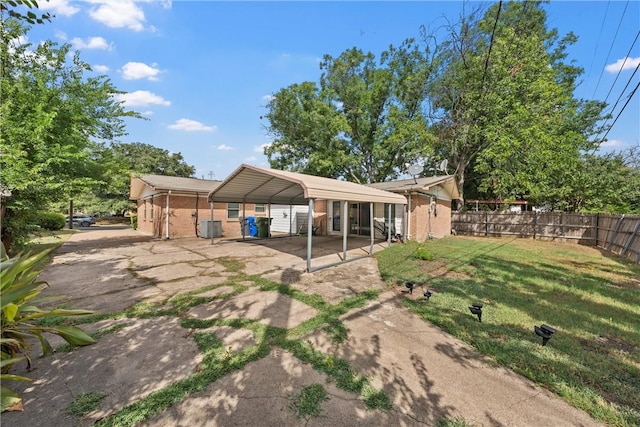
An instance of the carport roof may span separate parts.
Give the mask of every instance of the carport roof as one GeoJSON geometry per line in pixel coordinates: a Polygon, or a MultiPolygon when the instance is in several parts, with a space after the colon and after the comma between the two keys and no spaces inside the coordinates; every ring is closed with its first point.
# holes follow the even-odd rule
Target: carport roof
{"type": "Polygon", "coordinates": [[[208,198],[209,202],[213,201],[247,203],[263,203],[301,205],[308,203],[308,199],[331,200],[343,200],[355,202],[369,202],[403,204],[407,203],[406,199],[401,195],[355,183],[291,172],[257,167],[243,164],[224,180],[217,188],[210,192],[208,198]]]}

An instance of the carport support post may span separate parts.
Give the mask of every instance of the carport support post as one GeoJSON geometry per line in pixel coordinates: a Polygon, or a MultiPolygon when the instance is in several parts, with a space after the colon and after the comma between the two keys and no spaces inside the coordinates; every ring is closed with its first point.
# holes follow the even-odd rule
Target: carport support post
{"type": "Polygon", "coordinates": [[[388,206],[388,216],[389,220],[388,227],[388,247],[392,246],[391,245],[391,225],[392,221],[391,214],[391,203],[389,203],[388,206]]]}
{"type": "MultiPolygon", "coordinates": [[[[292,206],[290,203],[289,220],[289,225],[290,225],[289,230],[289,234],[290,238],[292,236],[293,222],[292,210],[292,206]]],[[[297,227],[297,224],[296,225],[297,227]]]]}
{"type": "Polygon", "coordinates": [[[170,189],[167,193],[166,200],[166,239],[170,239],[170,232],[169,228],[170,224],[170,217],[169,219],[170,211],[170,197],[171,191],[170,189]]]}
{"type": "Polygon", "coordinates": [[[375,231],[374,224],[374,203],[370,201],[370,239],[371,237],[370,244],[370,250],[369,254],[373,256],[374,236],[374,229],[375,231]]]}
{"type": "Polygon", "coordinates": [[[214,225],[214,204],[211,200],[210,204],[210,208],[211,228],[211,232],[212,230],[211,237],[211,243],[213,246],[214,242],[214,234],[213,230],[214,228],[213,223],[214,225]]]}
{"type": "Polygon", "coordinates": [[[246,211],[245,207],[246,205],[243,199],[243,214],[242,218],[243,218],[241,222],[242,240],[245,240],[245,224],[247,224],[246,211]]]}
{"type": "Polygon", "coordinates": [[[347,257],[347,236],[349,219],[348,216],[348,208],[349,202],[345,200],[346,201],[343,201],[343,233],[343,261],[346,261],[347,257]]]}
{"type": "Polygon", "coordinates": [[[314,199],[310,198],[308,204],[309,209],[308,210],[308,215],[307,238],[307,272],[311,272],[311,264],[312,246],[312,242],[314,210],[314,199]]]}

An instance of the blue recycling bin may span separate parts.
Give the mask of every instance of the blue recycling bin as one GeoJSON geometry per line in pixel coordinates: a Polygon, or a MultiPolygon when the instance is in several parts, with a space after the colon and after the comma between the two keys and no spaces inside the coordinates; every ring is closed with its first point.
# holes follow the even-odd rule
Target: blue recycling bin
{"type": "Polygon", "coordinates": [[[256,225],[255,217],[251,216],[247,217],[247,223],[249,230],[249,235],[252,237],[257,237],[258,233],[257,223],[256,225]]]}

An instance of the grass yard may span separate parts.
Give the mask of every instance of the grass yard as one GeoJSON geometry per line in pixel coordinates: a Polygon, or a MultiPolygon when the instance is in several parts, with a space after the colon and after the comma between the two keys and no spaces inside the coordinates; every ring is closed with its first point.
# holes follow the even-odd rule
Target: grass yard
{"type": "Polygon", "coordinates": [[[34,252],[39,252],[44,250],[56,248],[60,246],[74,234],[78,231],[76,230],[63,229],[58,231],[43,232],[43,236],[35,236],[30,241],[27,249],[34,252]]]}
{"type": "Polygon", "coordinates": [[[574,244],[506,238],[480,238],[456,236],[420,244],[413,242],[398,244],[376,255],[383,278],[399,292],[406,289],[404,285],[407,280],[416,281],[418,299],[404,298],[405,305],[426,320],[435,324],[505,366],[521,374],[556,393],[572,405],[586,411],[595,419],[613,426],[640,426],[640,267],[624,259],[603,253],[597,249],[574,244]],[[557,328],[557,332],[543,348],[541,338],[534,334],[534,326],[544,324],[557,328]],[[469,312],[468,306],[475,302],[483,302],[482,322],[469,312]],[[431,253],[432,259],[427,261],[416,257],[419,247],[431,253]],[[428,302],[422,295],[427,288],[435,292],[428,302]]]}

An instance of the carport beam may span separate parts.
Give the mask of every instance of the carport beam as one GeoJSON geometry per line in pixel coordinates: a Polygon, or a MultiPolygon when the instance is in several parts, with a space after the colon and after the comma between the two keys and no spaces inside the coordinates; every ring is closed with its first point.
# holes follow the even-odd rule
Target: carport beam
{"type": "Polygon", "coordinates": [[[307,236],[307,272],[311,271],[312,242],[312,238],[314,206],[314,199],[309,198],[308,207],[309,205],[308,213],[307,236]]]}

